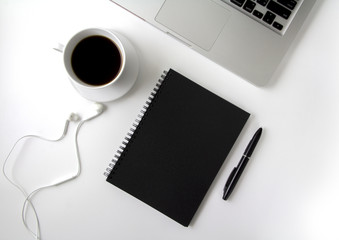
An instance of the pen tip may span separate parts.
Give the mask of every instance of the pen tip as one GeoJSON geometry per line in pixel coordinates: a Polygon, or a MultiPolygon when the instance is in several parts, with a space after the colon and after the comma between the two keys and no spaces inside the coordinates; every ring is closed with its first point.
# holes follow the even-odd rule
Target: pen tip
{"type": "Polygon", "coordinates": [[[263,129],[262,128],[261,126],[256,132],[257,135],[261,135],[263,129]]]}

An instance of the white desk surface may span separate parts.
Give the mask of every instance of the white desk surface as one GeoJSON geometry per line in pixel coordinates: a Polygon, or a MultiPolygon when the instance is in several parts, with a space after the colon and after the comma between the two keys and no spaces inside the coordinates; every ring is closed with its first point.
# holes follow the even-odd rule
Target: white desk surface
{"type": "MultiPolygon", "coordinates": [[[[83,125],[79,135],[80,152],[82,161],[82,173],[79,178],[69,183],[40,192],[33,199],[40,221],[43,240],[106,239],[130,240],[139,239],[181,239],[284,240],[289,239],[298,240],[339,239],[339,70],[339,35],[337,31],[339,0],[318,1],[304,26],[271,82],[267,86],[259,88],[252,85],[203,57],[107,0],[29,0],[0,0],[0,160],[1,166],[14,143],[21,135],[33,133],[49,137],[56,137],[61,133],[64,121],[71,111],[84,112],[90,103],[79,96],[70,84],[63,68],[61,54],[51,49],[59,42],[64,43],[77,31],[90,27],[102,27],[114,29],[128,37],[138,50],[141,67],[139,77],[133,89],[121,99],[106,104],[107,109],[103,115],[83,125]],[[153,209],[105,182],[104,171],[149,94],[162,70],[170,67],[175,69],[215,93],[253,114],[212,185],[190,226],[185,228],[153,209]],[[254,132],[261,125],[264,129],[263,136],[230,200],[225,202],[221,199],[223,186],[232,168],[237,164],[246,145],[254,132]]],[[[73,141],[75,127],[73,123],[66,138],[60,143],[49,143],[33,140],[20,147],[20,153],[15,161],[13,175],[28,191],[74,173],[76,165],[73,141]]],[[[32,239],[21,221],[21,209],[24,199],[20,192],[9,184],[1,173],[0,180],[0,240],[32,239]]],[[[27,219],[33,219],[30,211],[27,219]]]]}

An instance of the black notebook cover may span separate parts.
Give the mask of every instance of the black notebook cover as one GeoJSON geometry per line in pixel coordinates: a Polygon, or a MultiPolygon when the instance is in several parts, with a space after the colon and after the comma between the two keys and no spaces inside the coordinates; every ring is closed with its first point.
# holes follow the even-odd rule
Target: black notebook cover
{"type": "Polygon", "coordinates": [[[113,160],[107,174],[107,181],[161,212],[184,226],[188,226],[215,177],[241,131],[249,116],[248,113],[214,94],[173,70],[169,70],[167,74],[160,80],[136,123],[113,160]]]}

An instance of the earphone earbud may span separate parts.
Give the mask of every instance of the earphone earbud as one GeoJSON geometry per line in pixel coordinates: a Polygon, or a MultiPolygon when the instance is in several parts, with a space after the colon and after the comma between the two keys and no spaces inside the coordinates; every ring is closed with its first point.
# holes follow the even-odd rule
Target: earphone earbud
{"type": "Polygon", "coordinates": [[[96,117],[102,113],[104,111],[105,107],[103,104],[99,103],[95,103],[91,106],[91,110],[89,110],[87,114],[86,112],[83,117],[80,117],[80,115],[76,113],[71,113],[69,116],[68,120],[72,122],[76,122],[81,121],[79,120],[86,121],[92,119],[96,117]],[[93,112],[94,109],[94,114],[93,112]]]}
{"type": "Polygon", "coordinates": [[[73,122],[77,122],[81,120],[81,118],[78,114],[74,113],[71,113],[68,119],[69,121],[73,122]]]}
{"type": "Polygon", "coordinates": [[[89,120],[90,120],[98,116],[102,113],[103,113],[104,109],[105,108],[103,104],[99,103],[94,103],[91,107],[92,109],[89,113],[85,115],[87,117],[83,117],[86,121],[89,120]],[[94,109],[94,114],[93,112],[94,109]]]}
{"type": "Polygon", "coordinates": [[[104,110],[104,105],[100,103],[96,103],[95,102],[94,107],[98,114],[101,114],[104,110]]]}

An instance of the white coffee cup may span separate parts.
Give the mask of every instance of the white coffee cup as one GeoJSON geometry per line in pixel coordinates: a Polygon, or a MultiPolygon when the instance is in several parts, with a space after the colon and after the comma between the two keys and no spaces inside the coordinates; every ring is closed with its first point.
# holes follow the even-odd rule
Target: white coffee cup
{"type": "MultiPolygon", "coordinates": [[[[66,71],[71,82],[80,95],[89,100],[97,102],[106,102],[114,100],[126,94],[132,87],[136,81],[139,69],[139,64],[137,55],[135,49],[131,43],[122,35],[107,29],[95,28],[89,28],[91,29],[86,29],[79,32],[72,37],[65,46],[61,45],[56,49],[63,53],[63,60],[66,71]],[[114,75],[106,81],[99,84],[89,84],[89,81],[79,75],[79,70],[74,70],[75,67],[74,62],[74,50],[80,46],[79,43],[84,44],[84,42],[93,37],[102,37],[108,40],[110,40],[119,52],[121,58],[120,64],[117,69],[118,69],[114,75]]],[[[86,69],[91,69],[93,77],[95,76],[97,69],[90,66],[83,69],[86,75],[86,69]]],[[[82,50],[85,55],[91,51],[87,51],[88,48],[84,47],[82,50]]],[[[113,61],[108,64],[111,66],[118,63],[113,61]]],[[[85,68],[80,63],[78,69],[85,68]]],[[[112,69],[104,64],[106,70],[107,68],[112,69]]],[[[99,54],[97,58],[102,57],[99,54]]],[[[97,65],[102,67],[103,64],[97,65]]],[[[98,76],[101,71],[98,71],[98,76]]],[[[115,47],[109,46],[113,49],[115,47]]],[[[86,56],[85,59],[90,57],[86,56]]]]}

